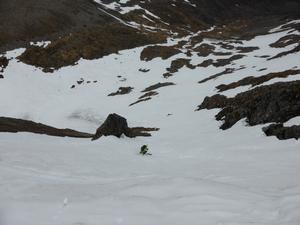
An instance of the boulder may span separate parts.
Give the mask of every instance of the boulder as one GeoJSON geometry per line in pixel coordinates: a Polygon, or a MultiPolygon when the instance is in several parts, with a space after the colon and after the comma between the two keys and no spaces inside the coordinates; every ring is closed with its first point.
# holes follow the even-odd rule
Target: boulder
{"type": "Polygon", "coordinates": [[[124,134],[127,132],[128,128],[127,120],[123,117],[118,115],[119,114],[110,114],[101,126],[97,129],[96,133],[92,139],[93,140],[99,139],[102,136],[108,136],[112,135],[117,137],[120,138],[122,134],[124,134]]]}
{"type": "Polygon", "coordinates": [[[102,125],[97,129],[96,133],[93,137],[92,140],[96,140],[103,136],[115,136],[119,138],[124,134],[126,136],[131,138],[139,136],[151,136],[150,131],[155,131],[159,130],[158,128],[154,128],[134,127],[132,128],[128,127],[127,120],[123,117],[117,114],[114,113],[109,115],[102,125]]]}

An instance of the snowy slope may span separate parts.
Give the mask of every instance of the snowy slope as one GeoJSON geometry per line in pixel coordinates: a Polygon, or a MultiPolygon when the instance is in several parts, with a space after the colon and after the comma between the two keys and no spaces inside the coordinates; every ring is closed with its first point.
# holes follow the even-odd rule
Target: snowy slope
{"type": "MultiPolygon", "coordinates": [[[[144,47],[122,51],[97,60],[80,60],[77,65],[63,68],[51,74],[46,74],[37,68],[23,64],[15,58],[25,50],[20,49],[9,52],[5,55],[13,59],[3,73],[4,79],[0,80],[0,115],[28,119],[62,128],[66,127],[90,132],[94,132],[109,113],[115,112],[127,118],[130,126],[141,126],[159,127],[160,131],[153,133],[153,137],[132,139],[126,138],[105,137],[95,141],[67,138],[58,138],[25,133],[0,135],[0,225],[108,225],[113,224],[138,225],[173,225],[177,224],[224,225],[262,224],[269,225],[298,225],[300,221],[300,181],[299,177],[300,161],[299,142],[295,140],[280,141],[272,137],[267,139],[261,130],[262,126],[248,127],[241,121],[229,130],[223,131],[218,128],[220,124],[213,117],[218,110],[194,111],[205,97],[215,94],[217,85],[239,80],[248,76],[258,76],[299,67],[300,52],[272,60],[256,57],[267,55],[274,56],[281,52],[292,49],[295,45],[284,48],[273,48],[268,45],[291,32],[298,35],[298,31],[278,29],[278,32],[259,36],[249,41],[243,41],[243,46],[256,46],[260,48],[249,53],[229,66],[236,69],[245,68],[201,84],[198,81],[224,70],[224,67],[198,67],[191,69],[184,67],[166,80],[162,75],[175,58],[190,58],[193,65],[199,64],[207,59],[227,58],[229,56],[214,56],[200,57],[195,53],[190,57],[180,53],[166,60],[159,58],[146,62],[140,60],[140,54],[144,47]],[[173,82],[177,85],[164,87],[156,90],[159,94],[147,101],[128,107],[143,94],[141,90],[159,82],[173,82]],[[130,94],[111,97],[107,95],[118,90],[122,86],[130,86],[134,88],[130,94]],[[140,146],[147,143],[153,156],[142,157],[138,154],[140,146]],[[146,74],[138,69],[151,69],[146,74]],[[82,84],[76,84],[81,78],[85,79],[82,84]],[[257,71],[263,68],[268,68],[263,71],[257,71]]],[[[224,92],[228,97],[250,88],[246,86],[224,92]]],[[[299,80],[300,74],[283,79],[286,80],[299,80]]],[[[179,40],[169,40],[168,45],[176,44],[179,40]]],[[[206,39],[205,43],[214,44],[215,40],[206,39]]],[[[271,79],[268,84],[276,82],[282,79],[271,79]]],[[[184,40],[190,40],[193,36],[187,36],[184,40]]],[[[293,120],[299,123],[299,117],[293,120]]]]}

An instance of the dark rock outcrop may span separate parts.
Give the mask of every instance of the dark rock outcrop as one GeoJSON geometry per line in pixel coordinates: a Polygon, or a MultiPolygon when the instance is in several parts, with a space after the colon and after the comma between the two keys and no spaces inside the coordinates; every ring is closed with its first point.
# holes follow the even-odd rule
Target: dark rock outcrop
{"type": "Polygon", "coordinates": [[[298,140],[300,137],[300,125],[296,125],[288,127],[284,127],[282,123],[278,124],[272,124],[268,126],[263,128],[264,133],[268,136],[276,136],[278,139],[283,140],[290,139],[294,139],[298,140]]]}
{"type": "Polygon", "coordinates": [[[205,60],[201,63],[196,66],[200,67],[206,67],[210,66],[219,67],[224,67],[224,66],[232,64],[233,62],[242,58],[246,56],[247,55],[237,54],[232,56],[231,57],[222,59],[218,59],[214,61],[213,59],[209,59],[205,60]]]}
{"type": "Polygon", "coordinates": [[[237,122],[243,118],[246,118],[246,122],[251,126],[273,122],[280,123],[286,122],[290,119],[300,115],[300,81],[295,81],[291,82],[281,82],[265,86],[261,86],[239,94],[232,98],[228,98],[222,95],[215,95],[211,97],[206,97],[203,102],[199,107],[198,110],[204,109],[223,108],[216,116],[216,119],[224,121],[220,128],[225,130],[233,126],[237,122]]]}
{"type": "Polygon", "coordinates": [[[231,58],[223,59],[217,59],[216,62],[215,62],[212,64],[216,67],[223,67],[232,63],[237,60],[241,59],[242,58],[246,56],[241,54],[237,54],[230,57],[231,58]]]}
{"type": "Polygon", "coordinates": [[[279,58],[286,56],[290,54],[294,54],[295,53],[300,52],[300,44],[299,44],[291,50],[285,51],[278,54],[268,59],[269,60],[271,60],[279,58]]]}
{"type": "Polygon", "coordinates": [[[215,56],[229,56],[233,54],[232,52],[213,52],[212,54],[215,56]]]}
{"type": "Polygon", "coordinates": [[[294,44],[298,44],[300,41],[300,35],[295,34],[291,34],[286,36],[285,36],[281,38],[275,42],[271,44],[270,43],[270,47],[277,48],[284,48],[290,45],[294,44]]]}
{"type": "Polygon", "coordinates": [[[149,72],[151,70],[149,69],[144,69],[146,68],[142,69],[144,68],[140,68],[139,71],[145,73],[149,72]]]}
{"type": "Polygon", "coordinates": [[[213,65],[214,61],[213,59],[208,59],[206,60],[205,60],[201,63],[196,66],[200,67],[204,67],[205,68],[210,66],[213,65]]]}
{"type": "Polygon", "coordinates": [[[151,91],[147,92],[138,98],[141,99],[154,96],[159,94],[157,93],[159,92],[154,91],[151,91]]]}
{"type": "Polygon", "coordinates": [[[103,136],[115,136],[119,138],[124,134],[126,136],[131,138],[139,136],[151,136],[149,132],[158,130],[158,128],[151,128],[137,127],[129,128],[127,122],[127,120],[123,117],[117,114],[110,114],[101,126],[97,129],[96,133],[93,137],[92,140],[96,140],[103,136]]]}
{"type": "Polygon", "coordinates": [[[193,49],[196,53],[197,51],[197,55],[201,57],[207,57],[209,55],[214,52],[215,48],[215,46],[207,44],[201,44],[201,45],[193,49]]]}
{"type": "Polygon", "coordinates": [[[286,71],[270,73],[262,76],[256,77],[252,76],[244,78],[236,82],[235,82],[228,84],[222,84],[217,86],[216,88],[221,92],[243,86],[251,85],[253,87],[259,85],[268,81],[272,79],[279,78],[286,78],[286,77],[300,74],[300,70],[286,70],[286,71]]]}
{"type": "Polygon", "coordinates": [[[149,97],[145,97],[143,98],[142,98],[130,104],[129,106],[132,106],[139,103],[151,100],[153,98],[149,97]]]}
{"type": "Polygon", "coordinates": [[[239,53],[248,53],[252,52],[256,50],[259,50],[259,47],[254,46],[252,47],[244,47],[240,46],[235,49],[237,49],[239,53]]]}
{"type": "Polygon", "coordinates": [[[180,53],[181,51],[174,46],[160,46],[156,45],[158,46],[149,46],[143,49],[140,56],[140,59],[145,61],[149,61],[155,58],[160,57],[165,60],[175,55],[180,53]]]}
{"type": "Polygon", "coordinates": [[[129,106],[132,106],[141,102],[143,102],[148,101],[152,99],[152,96],[154,96],[158,95],[158,92],[154,91],[149,91],[147,92],[141,96],[140,96],[138,100],[130,104],[129,106]]]}
{"type": "Polygon", "coordinates": [[[175,85],[176,84],[172,82],[168,82],[160,83],[159,81],[159,83],[152,85],[144,89],[142,92],[147,92],[155,90],[160,88],[163,87],[175,85]]]}
{"type": "Polygon", "coordinates": [[[226,68],[225,70],[221,72],[206,78],[198,82],[199,83],[204,83],[210,80],[216,79],[221,76],[224,75],[233,73],[235,70],[234,68],[226,68]]]}
{"type": "Polygon", "coordinates": [[[228,101],[228,98],[226,96],[218,94],[217,94],[210,97],[205,97],[201,105],[199,105],[197,110],[208,109],[208,110],[216,108],[223,108],[227,105],[228,101]]]}
{"type": "Polygon", "coordinates": [[[75,130],[69,129],[60,129],[46,125],[41,123],[37,123],[32,121],[20,119],[11,118],[7,117],[0,117],[0,132],[18,133],[19,132],[27,132],[39,134],[43,134],[52,136],[63,137],[85,138],[89,138],[93,137],[93,135],[88,133],[80,132],[75,130]]]}
{"type": "Polygon", "coordinates": [[[167,78],[173,75],[173,73],[175,73],[179,71],[179,69],[183,68],[185,66],[190,69],[194,69],[197,67],[195,66],[190,63],[191,59],[180,58],[176,59],[171,62],[171,66],[166,70],[169,71],[163,74],[164,78],[167,78]]]}
{"type": "Polygon", "coordinates": [[[107,96],[111,96],[122,95],[129,94],[132,90],[134,88],[130,87],[120,87],[117,91],[110,94],[107,96]]]}

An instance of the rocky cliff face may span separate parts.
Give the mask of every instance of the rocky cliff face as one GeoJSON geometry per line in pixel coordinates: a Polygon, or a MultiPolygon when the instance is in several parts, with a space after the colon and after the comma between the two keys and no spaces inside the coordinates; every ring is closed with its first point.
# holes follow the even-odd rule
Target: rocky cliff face
{"type": "Polygon", "coordinates": [[[103,24],[112,22],[113,19],[97,9],[95,5],[92,1],[86,0],[27,0],[29,1],[14,0],[10,1],[0,0],[0,22],[1,20],[0,29],[1,34],[0,41],[0,51],[26,45],[28,41],[41,40],[48,40],[85,27],[97,24],[103,24]]]}
{"type": "MultiPolygon", "coordinates": [[[[263,0],[265,1],[253,0],[249,1],[244,0],[240,1],[236,0],[225,1],[213,0],[199,0],[181,1],[162,0],[142,1],[130,0],[126,1],[114,0],[99,0],[95,1],[89,0],[12,0],[10,1],[0,0],[0,21],[6,21],[1,23],[0,28],[0,52],[17,47],[26,46],[29,41],[42,40],[53,40],[71,33],[84,32],[89,28],[98,29],[102,32],[104,27],[111,26],[112,30],[119,26],[124,27],[116,29],[131,30],[135,27],[139,29],[143,28],[144,33],[151,28],[157,32],[178,31],[184,32],[193,31],[210,27],[212,25],[220,23],[228,23],[234,20],[241,19],[250,19],[252,20],[261,16],[274,16],[295,17],[299,16],[300,2],[295,0],[280,1],[263,0]]],[[[153,40],[148,40],[149,44],[153,40]]]]}

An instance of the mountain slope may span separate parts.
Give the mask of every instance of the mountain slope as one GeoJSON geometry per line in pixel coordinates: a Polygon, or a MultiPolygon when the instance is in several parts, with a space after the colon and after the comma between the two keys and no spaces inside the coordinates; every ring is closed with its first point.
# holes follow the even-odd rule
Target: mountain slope
{"type": "MultiPolygon", "coordinates": [[[[67,127],[93,133],[110,112],[115,112],[127,117],[130,126],[148,126],[161,128],[152,137],[135,139],[107,137],[94,141],[67,138],[63,139],[25,133],[0,135],[1,175],[2,182],[0,196],[1,221],[3,225],[72,224],[125,224],[244,224],[297,225],[299,221],[300,193],[300,184],[297,178],[300,164],[299,142],[293,139],[280,141],[274,137],[267,138],[261,130],[262,126],[245,127],[245,121],[240,121],[228,130],[222,131],[214,117],[218,110],[208,110],[195,111],[204,98],[217,93],[216,86],[234,82],[250,76],[256,77],[281,71],[298,70],[299,52],[289,54],[273,59],[278,54],[292,50],[299,43],[289,40],[284,47],[276,48],[274,44],[290,35],[300,35],[293,27],[300,21],[292,21],[269,32],[249,40],[218,40],[206,38],[196,43],[201,32],[179,39],[169,40],[164,46],[177,46],[180,52],[163,59],[159,55],[148,61],[140,60],[141,54],[148,46],[126,50],[95,60],[80,60],[77,65],[65,67],[50,74],[16,60],[24,49],[7,52],[6,57],[11,59],[0,83],[1,115],[33,120],[62,128],[67,127]],[[132,91],[126,95],[107,96],[117,91],[120,87],[133,87],[132,91]],[[145,94],[145,90],[157,92],[146,101],[130,106],[145,94]],[[137,155],[142,144],[148,144],[152,156],[137,155]],[[162,75],[167,72],[171,74],[167,79],[162,75]],[[214,47],[197,48],[204,44],[214,47]],[[176,85],[156,85],[171,82],[176,85]],[[231,57],[238,54],[244,57],[231,57]]],[[[222,93],[231,98],[239,93],[256,87],[239,86],[222,93]]],[[[299,75],[271,79],[260,85],[270,85],[280,81],[299,80],[299,75]]],[[[299,124],[299,117],[295,117],[284,125],[299,124]]]]}
{"type": "MultiPolygon", "coordinates": [[[[77,43],[82,41],[81,45],[85,46],[89,44],[84,42],[79,34],[84,33],[91,35],[90,29],[97,30],[101,34],[115,30],[120,30],[119,35],[126,30],[133,32],[140,28],[141,24],[147,29],[142,31],[149,34],[148,30],[155,30],[155,32],[163,33],[172,31],[179,32],[195,31],[206,28],[216,24],[222,24],[243,19],[249,19],[253,21],[257,18],[273,16],[272,21],[276,18],[280,18],[284,17],[295,18],[299,16],[300,3],[295,0],[282,1],[278,0],[274,1],[267,0],[261,1],[256,0],[248,1],[245,0],[241,1],[232,0],[228,1],[209,1],[205,0],[197,1],[184,1],[164,0],[142,1],[129,0],[131,1],[99,0],[95,1],[89,0],[65,0],[61,1],[55,0],[54,1],[46,0],[39,1],[35,0],[24,1],[18,0],[8,1],[0,0],[0,20],[5,22],[0,24],[0,52],[20,47],[28,46],[28,42],[42,40],[56,40],[60,37],[67,37],[70,33],[74,34],[77,43]],[[132,31],[133,27],[137,28],[132,31]]],[[[153,43],[153,38],[151,38],[144,42],[153,43]]],[[[125,48],[120,45],[116,50],[121,50],[125,48]]],[[[114,42],[119,42],[119,40],[111,40],[114,42]]],[[[129,40],[134,38],[132,35],[129,40]]],[[[100,43],[104,46],[107,44],[100,43]]],[[[140,45],[137,43],[135,47],[140,45]]]]}
{"type": "Polygon", "coordinates": [[[0,46],[1,46],[0,50],[15,47],[23,46],[27,42],[51,37],[52,36],[57,37],[93,24],[109,23],[114,20],[97,9],[95,5],[92,1],[84,0],[77,0],[73,1],[65,0],[62,1],[58,0],[44,0],[40,1],[36,0],[23,1],[17,0],[8,1],[0,0],[0,20],[5,22],[1,23],[0,29],[1,33],[0,46]]]}
{"type": "MultiPolygon", "coordinates": [[[[115,224],[136,225],[170,224],[221,225],[298,225],[300,220],[300,183],[299,179],[300,157],[297,128],[300,121],[299,101],[300,67],[298,1],[238,1],[239,6],[234,7],[237,1],[168,1],[156,0],[148,1],[104,0],[95,2],[78,1],[65,5],[68,1],[53,2],[58,11],[70,16],[72,23],[57,26],[54,35],[34,36],[39,42],[29,43],[31,36],[16,45],[9,38],[11,51],[4,52],[0,57],[0,117],[21,118],[13,121],[34,121],[31,125],[19,130],[34,132],[36,128],[65,133],[64,128],[81,131],[85,139],[54,137],[30,133],[0,133],[0,225],[111,225],[115,224]],[[109,136],[93,141],[88,139],[112,112],[127,117],[129,127],[143,126],[161,128],[149,137],[130,138],[109,136]],[[81,9],[79,14],[92,22],[86,27],[77,26],[77,15],[69,9],[81,9]],[[146,144],[151,155],[139,155],[140,148],[146,144]],[[104,24],[97,24],[98,13],[104,24]],[[58,38],[55,34],[69,33],[58,38]]],[[[45,24],[29,20],[41,26],[45,24]]]]}

